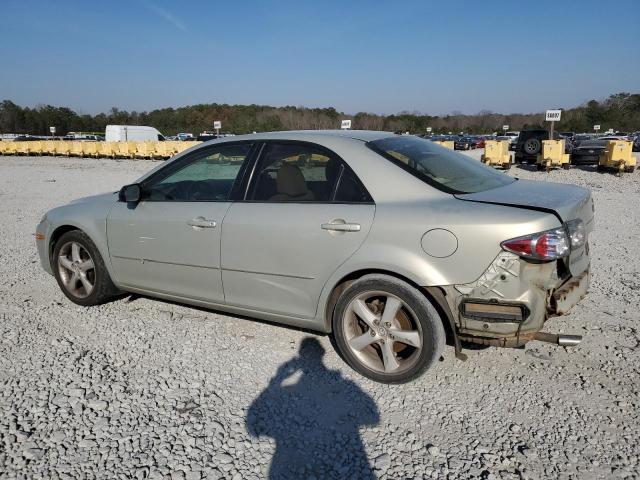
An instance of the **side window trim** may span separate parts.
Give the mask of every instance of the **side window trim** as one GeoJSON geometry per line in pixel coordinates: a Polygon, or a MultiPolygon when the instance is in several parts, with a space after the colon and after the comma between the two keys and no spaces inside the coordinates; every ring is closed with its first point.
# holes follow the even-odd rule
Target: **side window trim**
{"type": "Polygon", "coordinates": [[[243,190],[244,195],[235,201],[246,203],[275,204],[281,203],[288,204],[344,204],[375,205],[375,202],[366,187],[344,159],[337,154],[332,150],[322,145],[312,142],[297,140],[286,140],[269,139],[261,141],[259,146],[255,146],[254,154],[251,159],[251,165],[247,168],[246,183],[243,190]],[[264,155],[267,145],[274,144],[283,144],[305,146],[318,149],[333,157],[340,162],[341,168],[339,176],[332,190],[331,196],[329,201],[280,201],[254,200],[247,198],[255,186],[255,172],[264,155]],[[367,202],[336,202],[335,198],[345,171],[350,171],[367,194],[371,201],[367,202]]]}
{"type": "Polygon", "coordinates": [[[333,186],[330,198],[330,203],[335,203],[335,198],[339,189],[344,173],[345,169],[345,163],[341,160],[340,166],[340,170],[336,181],[334,186],[333,186]]]}

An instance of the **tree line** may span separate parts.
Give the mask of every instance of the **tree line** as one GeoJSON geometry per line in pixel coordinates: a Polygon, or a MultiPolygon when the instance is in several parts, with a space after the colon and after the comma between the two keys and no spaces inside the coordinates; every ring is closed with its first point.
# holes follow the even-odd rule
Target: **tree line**
{"type": "MultiPolygon", "coordinates": [[[[4,100],[0,105],[0,133],[48,135],[50,126],[56,126],[56,135],[63,135],[70,131],[93,132],[104,132],[107,124],[153,126],[166,135],[173,135],[179,132],[191,132],[196,134],[206,130],[212,130],[214,121],[222,121],[223,131],[239,134],[254,132],[305,129],[338,129],[342,119],[352,119],[352,129],[381,130],[419,134],[426,133],[427,127],[431,127],[434,133],[462,132],[489,133],[501,130],[503,125],[508,125],[511,130],[545,127],[544,113],[520,114],[500,114],[485,110],[471,116],[455,112],[449,115],[439,116],[424,115],[418,112],[403,112],[391,115],[381,115],[363,112],[351,115],[340,112],[333,108],[311,108],[291,106],[279,107],[253,105],[200,104],[176,108],[165,108],[144,112],[120,110],[114,107],[107,112],[94,115],[79,114],[69,108],[46,105],[40,105],[33,108],[19,106],[9,100],[4,100]]],[[[600,124],[602,131],[612,128],[617,131],[635,131],[640,129],[640,94],[623,93],[612,95],[604,100],[592,100],[580,106],[563,110],[562,119],[555,127],[560,131],[591,132],[594,124],[600,124]]]]}

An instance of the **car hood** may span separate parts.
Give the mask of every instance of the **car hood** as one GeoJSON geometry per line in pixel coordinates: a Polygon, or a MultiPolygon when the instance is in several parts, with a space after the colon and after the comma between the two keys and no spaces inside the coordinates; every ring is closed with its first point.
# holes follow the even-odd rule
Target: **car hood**
{"type": "Polygon", "coordinates": [[[462,200],[525,208],[553,213],[563,222],[578,218],[582,219],[588,228],[592,229],[593,217],[593,202],[589,190],[578,186],[537,181],[525,180],[518,180],[507,185],[486,191],[468,194],[459,194],[455,197],[462,200]]]}
{"type": "Polygon", "coordinates": [[[110,192],[84,197],[77,199],[73,200],[68,204],[89,203],[107,203],[105,202],[112,203],[118,199],[118,192],[110,192]]]}
{"type": "Polygon", "coordinates": [[[605,149],[606,148],[606,144],[602,143],[604,142],[593,143],[586,141],[585,142],[581,142],[577,147],[578,149],[585,150],[605,149]]]}

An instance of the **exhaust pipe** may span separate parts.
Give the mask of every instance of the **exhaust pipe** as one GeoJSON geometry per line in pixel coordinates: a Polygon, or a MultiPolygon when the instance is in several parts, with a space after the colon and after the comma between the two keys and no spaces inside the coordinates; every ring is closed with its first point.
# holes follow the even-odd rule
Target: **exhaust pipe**
{"type": "Polygon", "coordinates": [[[541,341],[567,347],[568,346],[575,346],[579,344],[582,340],[582,336],[577,335],[554,334],[542,332],[536,332],[533,338],[535,340],[541,341]]]}

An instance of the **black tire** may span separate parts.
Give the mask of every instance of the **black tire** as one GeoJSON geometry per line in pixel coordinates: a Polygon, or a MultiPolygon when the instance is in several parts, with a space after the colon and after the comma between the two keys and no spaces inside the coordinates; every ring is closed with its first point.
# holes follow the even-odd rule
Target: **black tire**
{"type": "MultiPolygon", "coordinates": [[[[339,354],[348,365],[367,378],[382,383],[396,384],[408,382],[420,376],[441,357],[445,344],[446,337],[442,320],[430,301],[418,290],[405,282],[387,275],[372,274],[361,277],[344,290],[337,302],[333,314],[332,323],[334,344],[339,354]],[[369,294],[369,292],[381,293],[390,297],[394,297],[403,303],[393,321],[397,322],[399,314],[405,322],[411,322],[411,329],[418,332],[421,342],[421,347],[417,349],[396,339],[391,335],[389,343],[399,364],[398,371],[389,373],[373,368],[357,357],[350,346],[345,332],[349,327],[348,308],[360,296],[369,294]],[[396,346],[400,347],[400,351],[395,350],[396,346]]],[[[375,359],[377,354],[380,363],[384,366],[381,345],[372,343],[361,351],[375,359]]],[[[363,332],[375,338],[378,334],[368,329],[363,332]]],[[[354,317],[357,325],[364,324],[358,317],[354,317]]],[[[388,330],[386,334],[392,334],[393,330],[388,330]]]]}
{"type": "MultiPolygon", "coordinates": [[[[83,232],[79,230],[73,230],[62,235],[53,248],[52,267],[56,279],[60,288],[67,298],[76,304],[83,306],[92,306],[101,304],[112,300],[119,292],[117,288],[112,281],[101,256],[97,248],[91,239],[83,232]],[[88,254],[93,262],[93,271],[90,280],[93,284],[93,288],[87,295],[83,296],[76,294],[69,289],[65,283],[63,276],[73,272],[71,270],[65,269],[59,265],[58,261],[63,247],[67,247],[71,243],[77,243],[88,254]],[[63,274],[63,271],[68,272],[63,274]]],[[[86,289],[82,289],[86,294],[86,289]]]]}
{"type": "Polygon", "coordinates": [[[523,150],[526,154],[531,155],[537,155],[541,150],[542,142],[537,138],[533,137],[526,140],[523,145],[523,150]]]}

